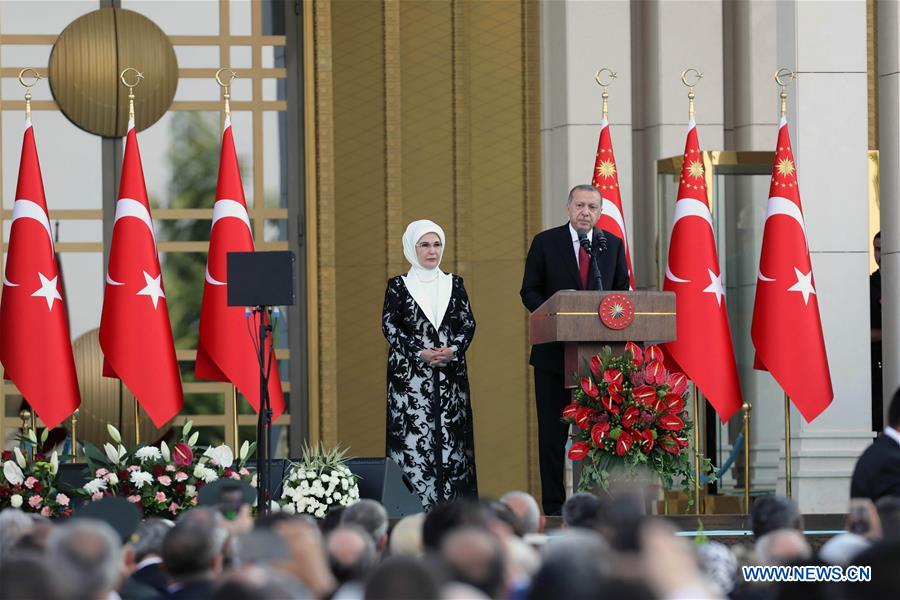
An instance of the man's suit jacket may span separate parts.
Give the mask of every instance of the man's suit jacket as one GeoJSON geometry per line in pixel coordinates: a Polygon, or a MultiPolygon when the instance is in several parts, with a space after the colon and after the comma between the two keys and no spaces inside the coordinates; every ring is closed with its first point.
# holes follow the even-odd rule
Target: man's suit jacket
{"type": "Polygon", "coordinates": [[[854,469],[851,482],[851,498],[870,498],[873,502],[884,496],[895,495],[900,495],[900,443],[882,433],[863,453],[858,460],[854,469]]]}
{"type": "MultiPolygon", "coordinates": [[[[527,256],[520,295],[526,308],[532,312],[559,290],[585,290],[582,284],[568,223],[562,226],[543,231],[534,237],[527,256]]],[[[596,256],[604,290],[628,290],[629,283],[624,244],[620,238],[604,230],[607,241],[607,251],[600,253],[597,241],[600,229],[594,228],[592,254],[596,256]]],[[[563,369],[563,343],[551,343],[532,346],[530,365],[540,369],[561,373],[563,369]]],[[[592,283],[589,276],[589,290],[592,283]]]]}

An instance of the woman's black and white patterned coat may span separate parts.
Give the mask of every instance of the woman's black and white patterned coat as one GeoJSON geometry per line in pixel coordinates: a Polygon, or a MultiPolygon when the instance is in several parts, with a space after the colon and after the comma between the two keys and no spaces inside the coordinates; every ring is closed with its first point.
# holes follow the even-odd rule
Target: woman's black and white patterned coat
{"type": "Polygon", "coordinates": [[[475,324],[462,278],[452,274],[452,292],[448,306],[438,329],[430,322],[408,290],[402,276],[394,277],[388,282],[383,311],[383,332],[390,345],[387,372],[387,455],[400,465],[422,500],[426,510],[442,502],[462,496],[477,496],[472,415],[465,354],[473,339],[475,324]],[[445,367],[428,366],[419,356],[423,348],[456,347],[455,357],[445,367]]]}

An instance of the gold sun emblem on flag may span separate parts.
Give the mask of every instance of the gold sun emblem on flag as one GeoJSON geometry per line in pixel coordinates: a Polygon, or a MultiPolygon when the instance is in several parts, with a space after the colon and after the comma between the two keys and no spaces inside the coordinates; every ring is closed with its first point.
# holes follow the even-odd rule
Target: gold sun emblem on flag
{"type": "Polygon", "coordinates": [[[690,163],[688,167],[689,175],[695,178],[699,178],[703,176],[703,169],[702,165],[699,161],[695,160],[690,163]]]}
{"type": "Polygon", "coordinates": [[[779,175],[787,177],[791,176],[794,172],[794,166],[791,160],[785,157],[780,160],[777,165],[776,169],[779,175]]]}
{"type": "Polygon", "coordinates": [[[603,160],[596,168],[596,170],[599,175],[604,178],[609,178],[616,174],[616,170],[615,166],[610,160],[603,160]]]}

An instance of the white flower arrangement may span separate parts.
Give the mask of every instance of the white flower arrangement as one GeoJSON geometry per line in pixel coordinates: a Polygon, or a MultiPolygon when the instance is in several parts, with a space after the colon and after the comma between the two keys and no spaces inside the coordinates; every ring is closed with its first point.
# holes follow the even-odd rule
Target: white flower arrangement
{"type": "Polygon", "coordinates": [[[344,452],[338,449],[326,450],[320,446],[313,449],[304,448],[302,459],[296,463],[292,463],[283,483],[280,501],[281,510],[289,514],[308,514],[318,518],[323,518],[331,506],[348,506],[359,500],[359,491],[356,477],[344,463],[344,452]]]}
{"type": "Polygon", "coordinates": [[[162,458],[162,452],[158,448],[151,446],[145,446],[135,450],[135,456],[143,463],[149,460],[158,460],[162,458]]]}

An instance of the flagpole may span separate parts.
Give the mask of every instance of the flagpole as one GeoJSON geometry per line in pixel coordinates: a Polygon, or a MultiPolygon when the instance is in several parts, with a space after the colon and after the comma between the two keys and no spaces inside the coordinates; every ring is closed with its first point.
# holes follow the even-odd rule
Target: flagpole
{"type": "Polygon", "coordinates": [[[753,405],[746,401],[742,406],[743,410],[743,440],[744,462],[744,508],[745,514],[750,514],[750,456],[749,458],[750,445],[749,441],[750,435],[750,412],[753,405]]]}
{"type": "MultiPolygon", "coordinates": [[[[134,101],[135,97],[133,89],[140,83],[144,76],[136,68],[128,67],[123,70],[120,74],[120,80],[124,86],[128,88],[129,110],[129,123],[133,124],[135,120],[135,114],[134,101]],[[134,83],[129,84],[126,80],[125,76],[130,71],[134,71],[136,78],[134,83]]],[[[140,445],[140,412],[139,403],[137,397],[133,395],[135,444],[140,445]]]]}
{"type": "Polygon", "coordinates": [[[612,82],[612,80],[617,78],[617,73],[608,68],[604,67],[595,73],[595,80],[599,86],[603,87],[602,98],[602,116],[604,120],[608,120],[608,87],[612,82]],[[604,82],[602,76],[604,72],[608,73],[610,77],[609,81],[604,82]]]}
{"type": "Polygon", "coordinates": [[[71,416],[71,447],[70,452],[71,462],[73,463],[77,462],[77,426],[79,409],[76,409],[71,416]]]}
{"type": "Polygon", "coordinates": [[[694,450],[694,508],[697,515],[701,514],[700,505],[701,488],[700,487],[701,470],[700,465],[700,447],[699,430],[700,424],[699,403],[699,389],[694,382],[693,404],[694,422],[693,434],[694,450]]]}
{"type": "Polygon", "coordinates": [[[232,422],[233,430],[234,446],[233,450],[236,457],[239,452],[239,434],[238,415],[237,392],[237,387],[233,385],[231,386],[232,396],[232,404],[233,424],[232,422]]]}

